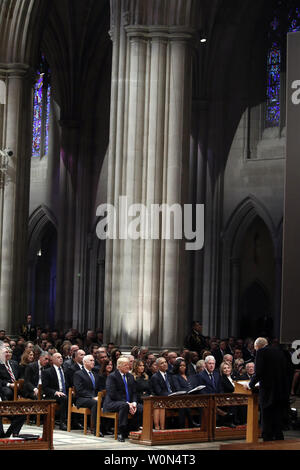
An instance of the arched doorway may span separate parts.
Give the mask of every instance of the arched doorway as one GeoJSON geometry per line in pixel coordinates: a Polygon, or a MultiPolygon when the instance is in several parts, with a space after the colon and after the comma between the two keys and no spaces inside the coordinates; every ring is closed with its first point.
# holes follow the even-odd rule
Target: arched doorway
{"type": "Polygon", "coordinates": [[[31,216],[29,227],[30,238],[29,249],[29,270],[28,274],[29,292],[29,311],[32,315],[35,323],[45,327],[53,328],[55,323],[56,285],[57,242],[57,232],[55,223],[49,216],[44,208],[40,208],[31,216]]]}
{"type": "Polygon", "coordinates": [[[239,333],[241,337],[256,337],[259,335],[265,335],[269,336],[273,334],[275,289],[276,279],[274,250],[272,240],[267,227],[261,218],[257,216],[246,233],[241,247],[240,268],[239,312],[239,333]]]}

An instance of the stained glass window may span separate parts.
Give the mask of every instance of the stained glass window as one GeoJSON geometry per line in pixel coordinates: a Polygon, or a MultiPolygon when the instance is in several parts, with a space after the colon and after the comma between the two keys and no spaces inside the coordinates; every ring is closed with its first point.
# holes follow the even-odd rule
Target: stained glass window
{"type": "Polygon", "coordinates": [[[275,14],[270,26],[269,37],[269,41],[270,45],[268,54],[267,67],[268,78],[267,81],[267,97],[266,114],[265,118],[267,127],[279,126],[280,122],[280,104],[281,82],[281,75],[286,45],[286,36],[288,32],[293,32],[300,31],[300,8],[293,5],[293,1],[287,1],[283,2],[279,0],[278,3],[278,9],[275,14]]]}
{"type": "Polygon", "coordinates": [[[32,156],[41,158],[48,153],[49,131],[50,103],[51,94],[50,77],[50,70],[46,63],[44,56],[42,56],[40,67],[37,74],[37,78],[34,90],[33,117],[33,129],[32,152],[32,156]]]}

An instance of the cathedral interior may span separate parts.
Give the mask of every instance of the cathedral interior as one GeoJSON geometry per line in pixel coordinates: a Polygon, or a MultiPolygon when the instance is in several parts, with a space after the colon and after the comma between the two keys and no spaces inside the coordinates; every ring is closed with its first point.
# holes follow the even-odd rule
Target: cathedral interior
{"type": "Polygon", "coordinates": [[[137,344],[157,349],[180,348],[193,320],[200,320],[205,335],[255,337],[262,321],[268,321],[270,337],[280,337],[283,232],[286,144],[286,52],[288,35],[300,30],[300,2],[292,0],[84,0],[0,0],[0,147],[1,151],[0,190],[0,327],[13,335],[29,312],[36,323],[51,328],[103,329],[105,342],[112,341],[124,348],[137,344]],[[186,250],[184,239],[100,239],[97,235],[98,207],[104,203],[118,207],[121,196],[126,196],[130,204],[204,205],[204,244],[200,250],[186,250]]]}

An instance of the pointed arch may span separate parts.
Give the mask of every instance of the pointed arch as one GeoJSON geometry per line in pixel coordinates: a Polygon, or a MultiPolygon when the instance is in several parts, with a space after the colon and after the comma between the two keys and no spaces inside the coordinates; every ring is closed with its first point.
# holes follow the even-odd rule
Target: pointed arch
{"type": "Polygon", "coordinates": [[[242,244],[247,232],[254,221],[258,217],[263,221],[269,232],[272,242],[275,259],[280,251],[280,239],[278,236],[278,231],[269,212],[263,203],[253,195],[248,195],[237,207],[229,218],[222,235],[223,248],[222,263],[221,302],[221,329],[222,335],[233,334],[237,334],[238,312],[239,287],[240,273],[240,261],[242,244]]]}

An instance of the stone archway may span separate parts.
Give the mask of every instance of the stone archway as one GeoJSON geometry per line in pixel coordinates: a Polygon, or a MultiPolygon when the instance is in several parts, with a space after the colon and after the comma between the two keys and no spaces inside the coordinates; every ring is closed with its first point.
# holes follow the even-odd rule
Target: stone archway
{"type": "Polygon", "coordinates": [[[55,322],[56,284],[57,237],[56,220],[48,209],[44,206],[40,206],[31,216],[29,222],[29,248],[28,271],[28,310],[33,316],[35,323],[45,326],[53,327],[55,322]]]}
{"type": "MultiPolygon", "coordinates": [[[[221,336],[239,335],[239,317],[240,285],[242,265],[241,253],[244,241],[248,232],[255,220],[260,220],[265,227],[269,235],[271,247],[273,251],[274,274],[279,267],[277,261],[280,251],[280,246],[281,239],[269,213],[263,204],[256,198],[252,195],[243,200],[233,213],[228,222],[223,233],[223,248],[222,271],[221,296],[221,336]]],[[[275,275],[275,294],[280,288],[280,276],[275,275]]],[[[280,310],[276,304],[280,301],[277,295],[274,304],[274,310],[278,316],[280,310]]],[[[256,276],[249,282],[247,288],[256,278],[256,276]]]]}

